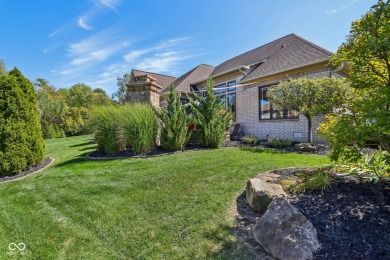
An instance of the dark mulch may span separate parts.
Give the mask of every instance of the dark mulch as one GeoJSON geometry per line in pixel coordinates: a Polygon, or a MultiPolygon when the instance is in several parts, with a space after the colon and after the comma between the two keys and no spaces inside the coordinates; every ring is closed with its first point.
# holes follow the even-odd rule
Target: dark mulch
{"type": "MultiPolygon", "coordinates": [[[[131,149],[129,149],[112,154],[108,154],[103,151],[101,151],[97,150],[90,153],[87,157],[89,159],[96,160],[103,159],[101,160],[109,159],[130,158],[146,158],[153,157],[170,154],[175,153],[173,152],[169,152],[165,150],[160,147],[158,147],[152,151],[145,154],[138,155],[134,153],[131,149]]],[[[188,144],[183,151],[184,151],[197,150],[201,149],[203,148],[199,145],[195,144],[188,144]]],[[[182,151],[178,151],[178,152],[182,152],[182,151]]]]}
{"type": "MultiPolygon", "coordinates": [[[[390,184],[360,183],[357,179],[349,177],[334,179],[331,190],[328,190],[323,193],[319,192],[315,192],[300,194],[288,194],[290,203],[300,210],[313,224],[318,232],[318,238],[322,246],[320,250],[314,254],[314,259],[390,259],[390,184]]],[[[237,200],[236,232],[241,241],[261,258],[265,257],[264,252],[254,239],[252,234],[252,230],[256,222],[262,215],[255,212],[247,205],[244,192],[237,200]]],[[[282,177],[287,177],[285,171],[282,177]]]]}
{"type": "Polygon", "coordinates": [[[52,161],[54,159],[49,158],[45,158],[42,163],[35,166],[34,166],[28,170],[16,175],[0,177],[0,183],[20,178],[34,173],[44,168],[49,165],[52,161]]]}
{"type": "Polygon", "coordinates": [[[319,191],[305,194],[292,195],[290,199],[291,204],[300,210],[313,224],[318,232],[318,238],[323,247],[315,254],[315,259],[390,259],[390,185],[367,183],[360,183],[352,179],[335,182],[332,186],[332,190],[325,191],[322,195],[319,191]]]}
{"type": "Polygon", "coordinates": [[[255,145],[247,144],[243,142],[239,141],[231,141],[227,140],[223,143],[222,147],[251,147],[255,148],[272,149],[286,152],[290,152],[304,154],[329,155],[329,149],[328,145],[324,144],[317,144],[317,148],[316,151],[312,152],[305,152],[299,151],[294,148],[294,145],[298,143],[293,141],[292,146],[283,148],[269,147],[267,144],[266,140],[262,140],[260,141],[255,145]]]}

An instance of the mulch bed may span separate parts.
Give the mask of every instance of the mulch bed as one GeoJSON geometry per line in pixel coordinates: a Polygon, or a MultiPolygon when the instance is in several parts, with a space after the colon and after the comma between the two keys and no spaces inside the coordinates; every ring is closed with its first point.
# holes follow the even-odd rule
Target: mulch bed
{"type": "Polygon", "coordinates": [[[254,148],[271,149],[280,151],[297,153],[304,154],[329,155],[329,149],[328,145],[324,144],[317,144],[317,150],[313,152],[305,152],[299,151],[294,148],[295,142],[292,143],[292,146],[283,148],[269,147],[266,142],[265,140],[259,141],[259,143],[255,145],[246,144],[246,143],[239,141],[230,141],[226,140],[222,146],[223,147],[250,147],[254,148]]]}
{"type": "Polygon", "coordinates": [[[135,154],[131,149],[129,149],[116,153],[112,154],[108,154],[103,151],[96,150],[88,154],[86,158],[92,160],[109,160],[116,159],[137,158],[147,158],[154,157],[171,154],[179,152],[181,152],[199,150],[203,148],[199,145],[195,144],[188,144],[183,151],[169,152],[165,150],[160,147],[158,147],[154,150],[148,153],[139,155],[135,154]]]}
{"type": "MultiPolygon", "coordinates": [[[[103,151],[96,150],[87,155],[86,159],[95,160],[110,160],[115,159],[138,158],[147,158],[165,155],[172,154],[176,152],[169,152],[165,150],[158,146],[156,149],[148,153],[139,155],[133,153],[131,149],[112,154],[108,154],[103,151]]],[[[267,146],[265,142],[260,142],[256,145],[252,145],[246,144],[240,141],[231,141],[227,140],[223,142],[222,148],[232,147],[253,148],[272,149],[286,152],[290,152],[308,154],[327,155],[329,152],[328,146],[324,144],[318,145],[317,151],[313,152],[303,152],[295,150],[294,146],[289,147],[285,148],[272,148],[267,146]]],[[[206,149],[199,144],[188,144],[183,151],[176,151],[181,152],[197,150],[206,149]]]]}
{"type": "MultiPolygon", "coordinates": [[[[390,259],[390,184],[361,183],[354,177],[339,177],[334,179],[331,190],[323,192],[314,192],[299,194],[288,194],[290,203],[302,212],[312,223],[317,230],[321,249],[314,254],[314,259],[390,259]]],[[[268,257],[253,238],[252,230],[255,224],[262,215],[254,211],[246,204],[245,192],[237,198],[236,233],[240,240],[252,251],[262,258],[268,257]]],[[[284,171],[283,178],[287,175],[284,171]]]]}
{"type": "Polygon", "coordinates": [[[9,181],[21,178],[34,173],[43,169],[51,164],[53,160],[52,158],[45,158],[42,163],[35,166],[34,166],[28,170],[16,175],[0,177],[0,183],[9,181]]]}

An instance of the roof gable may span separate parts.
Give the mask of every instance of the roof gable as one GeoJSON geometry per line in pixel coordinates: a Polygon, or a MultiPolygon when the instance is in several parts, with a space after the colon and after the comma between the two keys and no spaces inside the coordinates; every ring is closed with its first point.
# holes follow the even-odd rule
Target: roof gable
{"type": "MultiPolygon", "coordinates": [[[[207,79],[210,75],[214,69],[211,65],[201,64],[199,65],[176,79],[173,83],[176,91],[184,92],[188,92],[192,89],[190,89],[191,83],[197,81],[201,79],[207,79]]],[[[168,92],[168,88],[167,88],[162,92],[168,92]]]]}
{"type": "Polygon", "coordinates": [[[222,63],[216,67],[211,76],[217,76],[245,66],[255,66],[241,81],[246,81],[257,78],[280,71],[288,70],[299,66],[312,63],[326,59],[329,59],[332,53],[294,34],[290,34],[266,44],[247,52],[230,59],[222,63]]]}

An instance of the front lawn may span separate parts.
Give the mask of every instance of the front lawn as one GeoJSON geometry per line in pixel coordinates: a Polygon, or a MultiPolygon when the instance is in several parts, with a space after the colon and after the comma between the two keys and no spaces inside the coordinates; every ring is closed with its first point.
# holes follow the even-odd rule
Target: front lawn
{"type": "Polygon", "coordinates": [[[326,157],[283,153],[253,149],[226,148],[214,150],[193,151],[146,159],[138,158],[108,161],[88,161],[83,158],[97,146],[90,143],[90,136],[56,139],[47,141],[46,154],[56,160],[50,168],[38,173],[16,181],[0,184],[0,259],[10,256],[9,243],[26,243],[26,255],[31,258],[52,259],[64,258],[79,259],[113,259],[146,258],[183,259],[222,257],[241,258],[250,257],[250,253],[241,247],[231,230],[233,221],[229,214],[229,210],[236,197],[244,191],[247,179],[267,170],[295,166],[314,166],[329,163],[326,157]]]}

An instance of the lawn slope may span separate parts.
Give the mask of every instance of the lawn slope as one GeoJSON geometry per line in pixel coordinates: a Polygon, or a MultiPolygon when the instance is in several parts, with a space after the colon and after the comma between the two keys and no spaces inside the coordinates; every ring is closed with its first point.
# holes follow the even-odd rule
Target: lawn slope
{"type": "Polygon", "coordinates": [[[31,258],[52,259],[65,258],[94,259],[162,258],[170,259],[250,257],[249,253],[242,249],[231,233],[232,220],[229,216],[229,208],[236,197],[244,191],[247,178],[267,170],[301,165],[321,165],[328,162],[325,157],[271,152],[253,149],[226,148],[217,150],[194,151],[146,159],[130,159],[107,161],[90,161],[83,158],[96,147],[91,143],[89,136],[47,140],[46,150],[47,156],[53,157],[56,161],[50,168],[29,177],[0,185],[0,259],[10,254],[9,243],[26,243],[27,256],[31,258]]]}

